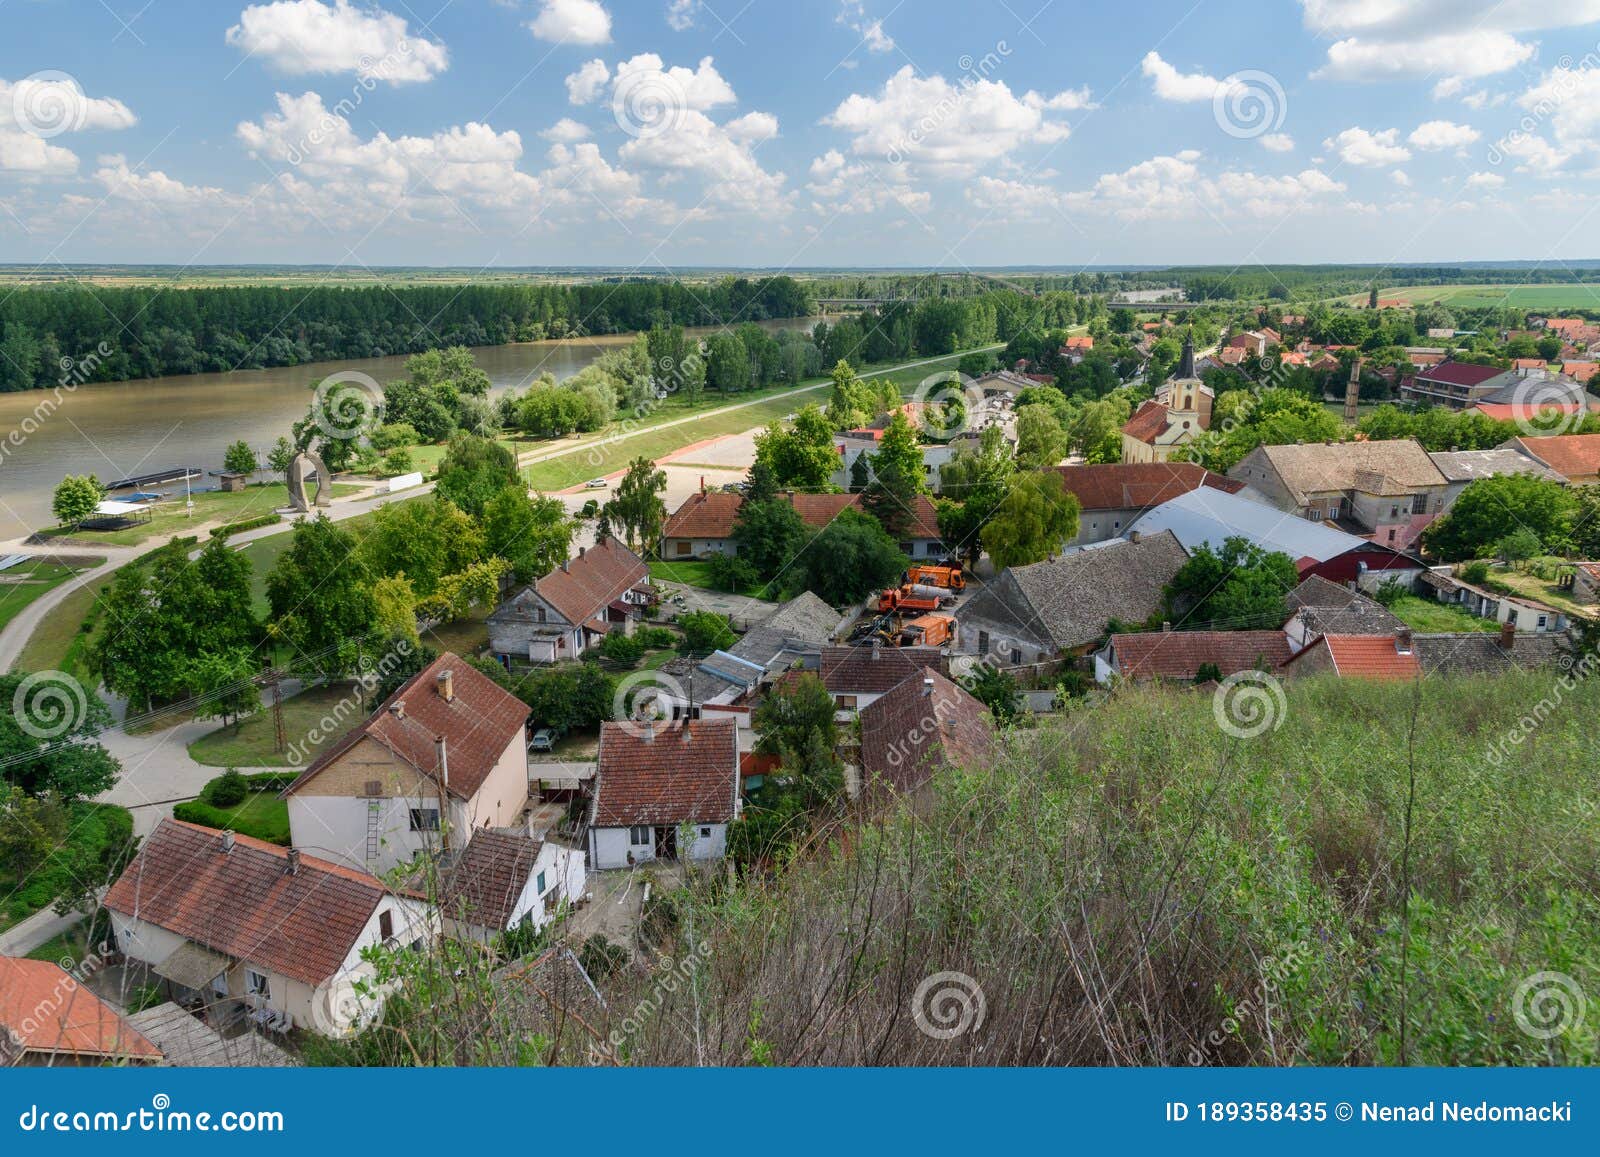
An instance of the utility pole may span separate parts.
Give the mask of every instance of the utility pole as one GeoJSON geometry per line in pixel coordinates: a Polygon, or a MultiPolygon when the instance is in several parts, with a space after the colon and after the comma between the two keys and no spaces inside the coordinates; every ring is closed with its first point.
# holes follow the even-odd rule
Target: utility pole
{"type": "Polygon", "coordinates": [[[271,689],[272,699],[272,710],[274,729],[274,751],[281,753],[286,750],[286,740],[282,709],[281,672],[275,668],[269,668],[262,676],[263,683],[271,689]]]}

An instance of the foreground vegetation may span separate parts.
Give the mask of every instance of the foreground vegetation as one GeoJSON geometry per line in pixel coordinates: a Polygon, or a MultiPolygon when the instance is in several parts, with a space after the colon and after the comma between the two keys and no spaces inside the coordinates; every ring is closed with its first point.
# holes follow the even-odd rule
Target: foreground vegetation
{"type": "Polygon", "coordinates": [[[1243,741],[1221,731],[1208,693],[1138,688],[1009,735],[994,766],[949,772],[919,809],[818,829],[782,868],[730,885],[720,874],[656,899],[645,914],[639,963],[600,978],[606,1008],[581,1003],[581,988],[542,974],[536,991],[517,970],[499,981],[469,956],[397,964],[409,986],[380,1027],[333,1059],[354,1063],[900,1064],[1587,1064],[1599,1056],[1592,1021],[1542,1039],[1518,1026],[1536,1013],[1516,992],[1535,973],[1560,973],[1591,993],[1600,981],[1600,834],[1591,719],[1600,689],[1531,674],[1500,679],[1429,679],[1416,687],[1318,678],[1289,684],[1279,728],[1243,741]],[[963,972],[982,992],[983,1012],[949,1040],[920,1032],[910,1012],[920,984],[938,972],[963,972]],[[1542,699],[1547,720],[1517,744],[1505,737],[1542,699]]]}

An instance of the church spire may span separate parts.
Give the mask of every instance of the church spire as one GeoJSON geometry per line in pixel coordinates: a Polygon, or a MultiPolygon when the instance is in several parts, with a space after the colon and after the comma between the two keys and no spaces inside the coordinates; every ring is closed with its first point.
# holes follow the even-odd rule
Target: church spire
{"type": "Polygon", "coordinates": [[[1191,379],[1195,377],[1195,361],[1192,337],[1186,337],[1182,347],[1182,352],[1177,372],[1175,376],[1179,379],[1191,379]]]}

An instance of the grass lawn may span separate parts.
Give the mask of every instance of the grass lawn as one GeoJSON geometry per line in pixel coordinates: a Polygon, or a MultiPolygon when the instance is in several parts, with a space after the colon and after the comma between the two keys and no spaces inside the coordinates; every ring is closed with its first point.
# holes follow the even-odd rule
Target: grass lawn
{"type": "MultiPolygon", "coordinates": [[[[270,483],[235,492],[214,491],[194,494],[194,511],[188,511],[181,495],[155,504],[153,515],[149,522],[117,530],[100,531],[84,528],[73,530],[58,527],[40,531],[41,536],[47,538],[69,538],[74,541],[127,546],[138,545],[160,535],[192,533],[205,524],[243,521],[271,513],[288,505],[288,492],[284,483],[270,483]]],[[[336,497],[355,493],[361,488],[347,484],[335,484],[332,491],[336,497]]]]}
{"type": "Polygon", "coordinates": [[[1414,630],[1423,633],[1498,632],[1499,626],[1495,621],[1473,615],[1462,609],[1412,595],[1403,595],[1387,608],[1414,630]]]}
{"type": "Polygon", "coordinates": [[[94,686],[95,680],[88,673],[85,653],[90,637],[91,616],[97,596],[109,583],[109,579],[101,584],[91,583],[69,593],[42,618],[20,653],[16,666],[21,671],[59,670],[68,673],[87,686],[94,686]]]}
{"type": "Polygon", "coordinates": [[[1491,570],[1491,583],[1507,588],[1517,595],[1548,604],[1571,615],[1582,617],[1592,617],[1595,608],[1573,601],[1570,590],[1564,590],[1532,573],[1497,567],[1491,570]]]}
{"type": "Polygon", "coordinates": [[[213,808],[204,816],[208,826],[216,826],[240,832],[273,843],[288,845],[290,838],[290,826],[286,800],[279,798],[278,788],[250,792],[240,804],[230,808],[213,808]]]}
{"type": "MultiPolygon", "coordinates": [[[[368,702],[364,711],[349,684],[341,682],[307,689],[283,701],[284,736],[291,749],[305,755],[301,763],[309,763],[317,754],[363,720],[374,704],[368,702]]],[[[268,708],[235,724],[219,728],[188,745],[188,755],[199,764],[217,767],[291,767],[287,752],[274,751],[275,734],[272,713],[268,708]]]]}
{"type": "Polygon", "coordinates": [[[465,618],[443,624],[422,634],[421,638],[424,644],[440,652],[448,651],[469,659],[488,644],[488,630],[486,621],[493,608],[485,606],[477,608],[465,618]]]}
{"type": "MultiPolygon", "coordinates": [[[[764,426],[810,402],[826,402],[825,391],[798,392],[809,386],[820,385],[827,379],[818,379],[793,387],[731,395],[710,394],[694,409],[671,403],[648,417],[628,425],[616,424],[600,437],[563,454],[523,467],[530,487],[547,492],[562,490],[623,468],[640,455],[656,461],[696,443],[764,426]],[[652,428],[696,413],[754,401],[753,405],[722,413],[708,413],[693,421],[662,429],[652,428]],[[628,428],[643,431],[627,437],[628,428]]],[[[921,367],[880,374],[866,368],[859,371],[865,378],[882,377],[899,384],[903,392],[930,375],[954,367],[962,355],[956,354],[921,367]]]]}
{"type": "MultiPolygon", "coordinates": [[[[1380,305],[1412,305],[1430,303],[1442,303],[1462,308],[1506,307],[1533,310],[1600,309],[1600,284],[1541,285],[1479,284],[1441,286],[1387,287],[1380,290],[1380,305]]],[[[1342,298],[1353,305],[1365,306],[1369,295],[1363,293],[1342,298]]]]}
{"type": "Polygon", "coordinates": [[[0,574],[0,578],[15,581],[0,581],[0,629],[7,624],[30,603],[64,582],[79,570],[54,562],[42,560],[22,564],[0,574]]]}
{"type": "MultiPolygon", "coordinates": [[[[697,560],[677,561],[653,559],[648,561],[651,580],[677,583],[697,589],[724,593],[724,588],[715,585],[711,579],[711,563],[697,560]]],[[[769,598],[765,584],[746,585],[735,593],[759,599],[769,598]]]]}

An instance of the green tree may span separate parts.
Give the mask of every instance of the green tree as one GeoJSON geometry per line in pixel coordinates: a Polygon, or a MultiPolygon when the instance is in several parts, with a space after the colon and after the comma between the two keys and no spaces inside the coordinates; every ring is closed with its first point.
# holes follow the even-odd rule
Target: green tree
{"type": "Polygon", "coordinates": [[[268,469],[277,474],[287,475],[295,454],[294,446],[287,437],[280,436],[275,442],[267,456],[266,463],[268,469]]]}
{"type": "Polygon", "coordinates": [[[667,513],[661,496],[667,485],[667,475],[648,458],[640,457],[633,460],[624,476],[617,486],[614,496],[603,508],[610,526],[621,530],[624,540],[636,553],[645,554],[653,552],[658,542],[667,513]]]}
{"type": "Polygon", "coordinates": [[[61,526],[74,529],[91,516],[104,497],[105,491],[94,474],[82,475],[68,475],[56,486],[52,500],[52,512],[61,526]]]}
{"type": "Polygon", "coordinates": [[[315,393],[306,416],[294,424],[292,432],[295,449],[300,451],[315,450],[329,470],[335,473],[349,469],[359,454],[363,440],[376,427],[381,411],[378,401],[366,387],[354,381],[327,379],[312,386],[315,393]]]}
{"type": "Polygon", "coordinates": [[[966,682],[968,691],[988,708],[996,722],[1003,725],[1013,722],[1020,710],[1018,702],[1018,687],[1015,679],[1010,673],[982,663],[966,682]]]}
{"type": "Polygon", "coordinates": [[[832,426],[823,411],[813,403],[798,411],[790,428],[775,421],[755,439],[756,459],[769,470],[776,486],[811,491],[820,491],[829,488],[831,476],[839,466],[839,456],[835,446],[832,426]]]}
{"type": "MultiPolygon", "coordinates": [[[[64,801],[93,798],[115,786],[122,767],[95,739],[111,726],[110,714],[98,698],[64,673],[29,674],[0,675],[0,760],[4,760],[7,781],[32,797],[50,793],[64,801]]],[[[8,821],[0,816],[0,828],[8,821]]]]}
{"type": "Polygon", "coordinates": [[[843,788],[843,768],[835,753],[838,739],[834,700],[817,674],[807,673],[775,685],[757,708],[752,720],[757,734],[756,751],[778,756],[785,773],[797,782],[805,806],[814,807],[837,798],[843,788]]]}
{"type": "Polygon", "coordinates": [[[1195,549],[1164,591],[1165,615],[1183,630],[1268,630],[1280,626],[1288,618],[1287,595],[1299,582],[1294,560],[1283,552],[1269,552],[1240,536],[1228,537],[1218,550],[1205,543],[1195,549]]]}
{"type": "Polygon", "coordinates": [[[257,470],[258,466],[255,454],[247,442],[241,439],[228,445],[224,457],[224,469],[230,472],[240,474],[251,474],[257,470]]]}
{"type": "Polygon", "coordinates": [[[507,447],[488,439],[472,435],[461,434],[451,438],[437,475],[436,493],[450,501],[461,510],[474,517],[480,516],[489,500],[506,487],[523,484],[514,453],[507,447]]]}
{"type": "Polygon", "coordinates": [[[543,496],[531,499],[521,485],[505,487],[486,504],[481,521],[487,553],[504,559],[510,564],[517,582],[528,583],[549,572],[570,556],[574,525],[560,500],[543,496]]]}
{"type": "Polygon", "coordinates": [[[487,555],[485,528],[449,501],[435,494],[432,498],[387,504],[376,509],[359,532],[358,554],[369,573],[375,576],[405,575],[419,598],[434,594],[445,575],[461,572],[487,555]]]}
{"type": "Polygon", "coordinates": [[[1057,470],[1019,474],[982,531],[981,540],[997,570],[1038,562],[1061,550],[1078,532],[1080,508],[1077,497],[1066,489],[1062,477],[1057,470]]]}
{"type": "Polygon", "coordinates": [[[806,544],[786,578],[793,576],[792,583],[837,606],[858,602],[874,591],[893,583],[905,569],[908,561],[895,542],[876,519],[852,509],[846,509],[806,544]]]}
{"type": "Polygon", "coordinates": [[[786,567],[805,544],[810,535],[808,528],[791,503],[777,498],[760,502],[748,498],[741,505],[734,527],[734,538],[739,548],[739,557],[748,563],[760,579],[770,580],[786,567]]]}
{"type": "Polygon", "coordinates": [[[343,674],[355,669],[362,643],[375,635],[378,611],[371,592],[373,576],[362,558],[355,537],[320,515],[295,525],[288,550],[281,555],[266,581],[272,638],[291,650],[291,665],[297,669],[326,674],[343,674]]]}
{"type": "Polygon", "coordinates": [[[737,335],[726,333],[717,333],[708,338],[708,350],[706,358],[706,380],[711,387],[726,393],[747,390],[751,383],[751,371],[747,346],[737,335]]]}
{"type": "Polygon", "coordinates": [[[387,649],[394,649],[394,643],[404,643],[407,649],[416,649],[420,644],[416,616],[417,596],[410,582],[403,572],[377,579],[371,589],[375,615],[374,619],[375,631],[378,637],[391,641],[387,649]]]}
{"type": "Polygon", "coordinates": [[[689,611],[679,615],[676,621],[684,635],[683,649],[689,654],[701,655],[731,646],[736,638],[726,617],[711,611],[689,611]]]}
{"type": "Polygon", "coordinates": [[[1423,535],[1424,547],[1444,561],[1452,562],[1493,556],[1496,545],[1517,530],[1529,530],[1547,549],[1562,550],[1569,541],[1579,500],[1561,484],[1527,475],[1502,475],[1471,481],[1445,515],[1428,526],[1423,535]]]}
{"type": "Polygon", "coordinates": [[[1016,461],[1019,469],[1030,470],[1057,465],[1066,454],[1067,442],[1065,433],[1053,414],[1043,406],[1028,406],[1018,412],[1016,420],[1017,444],[1016,461]]]}
{"type": "Polygon", "coordinates": [[[226,726],[256,712],[261,706],[261,692],[254,680],[260,666],[252,650],[240,647],[190,657],[184,678],[194,694],[200,697],[194,713],[198,719],[218,719],[226,726]]]}
{"type": "Polygon", "coordinates": [[[1497,556],[1509,565],[1515,566],[1537,556],[1543,547],[1537,533],[1527,528],[1519,528],[1501,539],[1495,547],[1497,556]]]}
{"type": "Polygon", "coordinates": [[[912,425],[903,412],[896,412],[885,429],[877,451],[872,454],[871,466],[873,477],[862,497],[862,506],[877,519],[895,540],[903,538],[914,521],[916,498],[926,491],[923,454],[912,425]]]}

